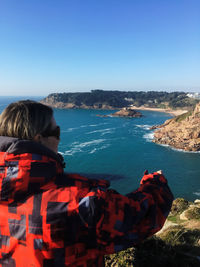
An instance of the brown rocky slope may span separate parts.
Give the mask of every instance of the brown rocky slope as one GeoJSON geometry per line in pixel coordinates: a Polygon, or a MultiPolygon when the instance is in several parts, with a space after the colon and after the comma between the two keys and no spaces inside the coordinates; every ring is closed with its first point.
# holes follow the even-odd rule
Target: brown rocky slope
{"type": "Polygon", "coordinates": [[[155,131],[154,136],[154,140],[153,140],[155,143],[169,145],[173,147],[178,149],[182,149],[186,151],[200,151],[200,103],[198,103],[193,111],[190,111],[186,113],[171,119],[167,120],[163,125],[157,126],[158,130],[155,131]]]}

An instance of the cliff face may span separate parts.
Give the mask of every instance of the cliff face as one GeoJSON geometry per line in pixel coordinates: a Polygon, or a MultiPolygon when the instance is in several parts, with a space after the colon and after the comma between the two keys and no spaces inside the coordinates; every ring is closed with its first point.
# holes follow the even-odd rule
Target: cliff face
{"type": "Polygon", "coordinates": [[[186,151],[200,151],[200,103],[198,103],[195,108],[193,112],[188,112],[186,113],[166,121],[163,125],[156,127],[159,129],[155,131],[154,136],[154,140],[152,140],[156,143],[169,145],[176,148],[185,150],[186,151]]]}

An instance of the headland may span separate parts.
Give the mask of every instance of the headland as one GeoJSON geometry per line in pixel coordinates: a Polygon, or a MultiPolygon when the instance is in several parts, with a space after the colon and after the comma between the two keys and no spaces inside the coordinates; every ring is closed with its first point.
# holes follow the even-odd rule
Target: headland
{"type": "Polygon", "coordinates": [[[187,151],[200,151],[200,103],[196,105],[194,109],[189,111],[174,118],[167,120],[164,124],[153,127],[156,129],[157,127],[157,129],[154,133],[154,140],[153,140],[155,143],[168,145],[178,149],[181,149],[187,151]]]}

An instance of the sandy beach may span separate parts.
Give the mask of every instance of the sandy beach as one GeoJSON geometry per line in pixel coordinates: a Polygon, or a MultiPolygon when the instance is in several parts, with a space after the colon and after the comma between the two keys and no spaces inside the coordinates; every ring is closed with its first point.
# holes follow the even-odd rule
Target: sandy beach
{"type": "Polygon", "coordinates": [[[132,106],[131,109],[138,110],[147,110],[152,111],[163,112],[168,113],[174,116],[178,116],[183,114],[187,112],[189,111],[187,110],[180,110],[182,109],[176,110],[168,109],[154,108],[150,108],[143,106],[138,107],[134,106],[132,106]]]}

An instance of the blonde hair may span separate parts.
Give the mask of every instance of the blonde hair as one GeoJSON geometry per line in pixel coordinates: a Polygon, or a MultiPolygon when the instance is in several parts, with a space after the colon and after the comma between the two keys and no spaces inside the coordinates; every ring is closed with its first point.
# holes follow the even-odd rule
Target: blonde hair
{"type": "Polygon", "coordinates": [[[22,139],[26,139],[30,140],[34,138],[38,134],[44,132],[48,127],[50,125],[53,114],[52,108],[37,102],[29,100],[23,100],[25,101],[20,101],[12,103],[6,107],[6,109],[1,113],[0,118],[0,136],[4,136],[15,137],[22,139]]]}

